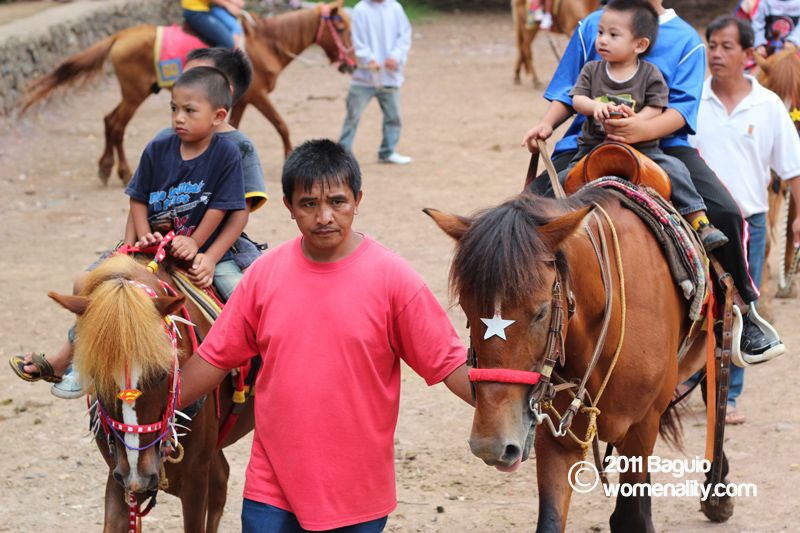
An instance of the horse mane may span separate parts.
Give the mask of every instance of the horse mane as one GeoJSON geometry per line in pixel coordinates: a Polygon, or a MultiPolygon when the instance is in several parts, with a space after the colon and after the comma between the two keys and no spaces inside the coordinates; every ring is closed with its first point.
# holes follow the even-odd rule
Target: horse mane
{"type": "Polygon", "coordinates": [[[89,275],[82,295],[90,298],[91,302],[86,310],[77,320],[75,351],[75,363],[79,373],[93,380],[96,394],[104,401],[113,401],[127,369],[140,369],[139,383],[160,377],[171,368],[173,361],[172,345],[164,333],[162,318],[148,294],[126,280],[136,280],[142,282],[151,276],[144,267],[128,256],[118,254],[104,262],[89,275]]]}
{"type": "MultiPolygon", "coordinates": [[[[466,297],[488,312],[493,312],[498,304],[520,307],[525,305],[529,296],[543,283],[542,271],[537,266],[545,256],[549,256],[553,253],[540,238],[537,228],[567,213],[593,203],[605,203],[610,196],[609,192],[596,188],[589,188],[574,195],[565,200],[557,200],[524,193],[495,207],[476,213],[469,229],[459,241],[450,272],[450,292],[462,300],[466,297]]],[[[564,257],[559,253],[559,268],[564,269],[564,257]]]]}
{"type": "Polygon", "coordinates": [[[759,76],[759,82],[777,94],[785,101],[794,106],[800,106],[800,56],[793,50],[786,49],[774,54],[766,59],[766,63],[759,76]]]}
{"type": "Polygon", "coordinates": [[[300,53],[306,47],[307,43],[316,41],[317,23],[320,17],[319,7],[311,9],[297,10],[266,18],[260,18],[256,20],[256,32],[265,38],[264,42],[280,55],[285,55],[287,51],[293,53],[300,53]]]}

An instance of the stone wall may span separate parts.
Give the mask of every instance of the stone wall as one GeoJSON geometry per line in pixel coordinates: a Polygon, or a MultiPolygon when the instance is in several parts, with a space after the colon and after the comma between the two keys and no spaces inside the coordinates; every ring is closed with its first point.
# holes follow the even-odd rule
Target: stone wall
{"type": "Polygon", "coordinates": [[[21,93],[32,80],[49,71],[67,57],[122,29],[142,23],[166,24],[179,21],[181,17],[179,3],[175,0],[105,0],[101,1],[81,1],[62,5],[0,27],[0,114],[9,114],[18,106],[21,93]]]}

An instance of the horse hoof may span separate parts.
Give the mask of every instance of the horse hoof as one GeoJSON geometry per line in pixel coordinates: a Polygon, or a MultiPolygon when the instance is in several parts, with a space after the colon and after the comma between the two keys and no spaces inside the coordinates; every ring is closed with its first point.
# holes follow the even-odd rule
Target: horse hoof
{"type": "Polygon", "coordinates": [[[109,179],[110,175],[110,169],[106,169],[101,166],[98,170],[98,177],[102,183],[102,184],[107,186],[108,184],[109,179]]]}
{"type": "Polygon", "coordinates": [[[776,297],[782,299],[789,299],[797,297],[797,289],[795,284],[792,284],[786,287],[779,287],[776,294],[776,297]]]}
{"type": "Polygon", "coordinates": [[[514,85],[521,85],[521,79],[519,77],[515,77],[513,80],[514,85]]]}
{"type": "Polygon", "coordinates": [[[130,171],[128,170],[120,170],[118,173],[119,177],[123,184],[123,185],[127,186],[132,176],[130,171]]]}
{"type": "Polygon", "coordinates": [[[714,500],[713,498],[709,498],[705,501],[701,501],[701,509],[705,516],[711,521],[717,523],[721,523],[725,522],[733,515],[734,507],[733,497],[725,496],[714,500]],[[716,501],[716,506],[713,502],[716,501]]]}

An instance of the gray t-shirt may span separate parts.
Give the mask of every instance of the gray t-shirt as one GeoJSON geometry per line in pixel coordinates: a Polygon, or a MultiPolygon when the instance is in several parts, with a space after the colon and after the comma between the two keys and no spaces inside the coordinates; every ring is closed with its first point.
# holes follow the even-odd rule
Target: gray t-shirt
{"type": "MultiPolygon", "coordinates": [[[[239,148],[245,185],[245,200],[252,200],[252,207],[251,211],[254,211],[262,206],[267,200],[267,196],[263,170],[257,153],[253,144],[247,136],[238,130],[234,130],[226,132],[215,134],[231,142],[239,148]]],[[[164,129],[157,133],[154,140],[157,140],[176,135],[171,127],[164,129]]]]}
{"type": "MultiPolygon", "coordinates": [[[[636,112],[647,106],[666,108],[668,104],[669,89],[659,69],[651,63],[641,60],[635,74],[626,81],[615,81],[609,76],[605,59],[587,62],[581,70],[579,77],[569,95],[573,97],[579,95],[586,96],[598,101],[626,105],[636,112]]],[[[587,117],[579,137],[579,144],[583,147],[597,145],[605,140],[605,132],[601,123],[596,123],[593,117],[587,117]]],[[[634,146],[641,148],[658,146],[658,140],[640,143],[634,146]]]]}

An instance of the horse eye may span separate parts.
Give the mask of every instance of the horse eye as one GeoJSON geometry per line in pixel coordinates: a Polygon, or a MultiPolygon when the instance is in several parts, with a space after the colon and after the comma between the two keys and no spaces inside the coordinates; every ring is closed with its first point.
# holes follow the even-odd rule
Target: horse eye
{"type": "Polygon", "coordinates": [[[547,313],[548,308],[548,304],[543,304],[539,309],[533,321],[538,322],[544,319],[547,313]]]}

